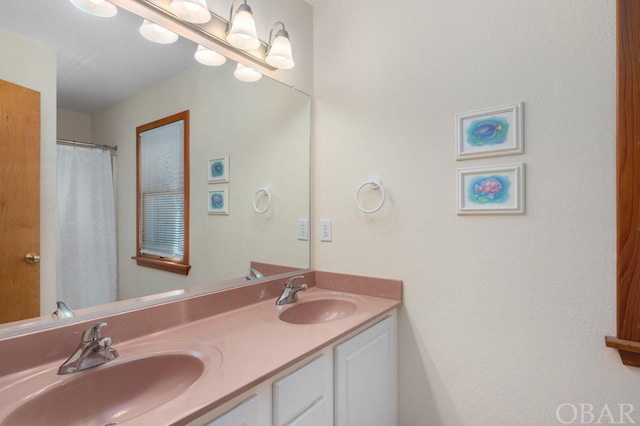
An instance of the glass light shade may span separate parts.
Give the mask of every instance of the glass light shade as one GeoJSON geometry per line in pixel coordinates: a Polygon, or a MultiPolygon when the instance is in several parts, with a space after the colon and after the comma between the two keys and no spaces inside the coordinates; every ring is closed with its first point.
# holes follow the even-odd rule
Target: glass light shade
{"type": "Polygon", "coordinates": [[[219,66],[225,63],[227,58],[223,55],[219,53],[200,45],[198,47],[194,55],[195,59],[202,64],[209,66],[219,66]]]}
{"type": "Polygon", "coordinates": [[[238,63],[235,71],[234,72],[234,76],[239,80],[245,82],[254,82],[259,80],[263,77],[261,73],[251,68],[238,63]]]}
{"type": "Polygon", "coordinates": [[[116,15],[118,10],[116,6],[104,0],[69,0],[73,5],[84,12],[91,14],[95,16],[104,17],[112,17],[116,15]]]}
{"type": "Polygon", "coordinates": [[[266,62],[276,68],[281,69],[292,69],[295,65],[292,55],[291,43],[288,37],[283,34],[284,31],[280,31],[273,42],[269,50],[269,52],[266,58],[266,62]]]}
{"type": "Polygon", "coordinates": [[[212,17],[207,5],[206,0],[173,0],[168,9],[175,15],[188,22],[195,23],[207,23],[212,17]]]}
{"type": "Polygon", "coordinates": [[[243,50],[254,50],[260,48],[260,42],[257,36],[255,21],[254,21],[250,7],[245,4],[239,5],[239,7],[234,19],[233,19],[231,28],[225,39],[233,46],[243,50]]]}
{"type": "Polygon", "coordinates": [[[178,36],[176,33],[172,32],[161,26],[144,19],[143,23],[140,27],[139,31],[145,38],[153,42],[164,44],[169,44],[173,43],[178,40],[178,36]]]}

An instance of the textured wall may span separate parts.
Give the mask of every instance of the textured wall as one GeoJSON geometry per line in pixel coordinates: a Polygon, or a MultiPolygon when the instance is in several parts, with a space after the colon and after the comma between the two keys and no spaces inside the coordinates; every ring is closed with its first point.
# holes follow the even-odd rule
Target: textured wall
{"type": "MultiPolygon", "coordinates": [[[[322,0],[314,6],[314,219],[333,218],[333,242],[315,242],[313,264],[317,269],[404,279],[405,301],[400,323],[400,425],[472,425],[557,424],[556,409],[562,403],[591,403],[598,412],[605,404],[636,403],[635,421],[640,423],[639,372],[622,366],[615,351],[604,347],[604,334],[615,334],[615,5],[614,0],[469,1],[401,0],[397,2],[322,0]],[[456,162],[454,143],[454,114],[519,101],[524,102],[524,155],[456,162]],[[526,216],[456,216],[456,168],[526,162],[526,216]],[[357,210],[352,197],[358,185],[376,174],[381,177],[389,198],[381,212],[367,216],[357,210]]],[[[571,412],[561,413],[562,419],[571,420],[571,412]]]]}

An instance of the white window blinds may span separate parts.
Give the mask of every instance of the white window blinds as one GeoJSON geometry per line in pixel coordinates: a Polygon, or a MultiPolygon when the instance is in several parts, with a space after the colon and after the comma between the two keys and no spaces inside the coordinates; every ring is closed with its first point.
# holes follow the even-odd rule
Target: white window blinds
{"type": "Polygon", "coordinates": [[[140,133],[140,254],[148,254],[168,258],[183,260],[185,249],[185,226],[184,219],[185,215],[184,172],[184,121],[180,120],[140,133]]]}

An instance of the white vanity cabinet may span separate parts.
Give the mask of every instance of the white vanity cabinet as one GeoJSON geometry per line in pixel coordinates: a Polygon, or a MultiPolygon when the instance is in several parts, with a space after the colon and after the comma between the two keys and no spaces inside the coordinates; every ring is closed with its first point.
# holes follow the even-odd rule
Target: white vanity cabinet
{"type": "Polygon", "coordinates": [[[397,345],[396,316],[390,316],[335,347],[335,426],[341,426],[393,426],[397,424],[397,345]]]}
{"type": "Polygon", "coordinates": [[[196,420],[188,425],[224,426],[397,426],[397,321],[395,311],[382,320],[367,326],[335,344],[322,350],[241,396],[196,420]]]}

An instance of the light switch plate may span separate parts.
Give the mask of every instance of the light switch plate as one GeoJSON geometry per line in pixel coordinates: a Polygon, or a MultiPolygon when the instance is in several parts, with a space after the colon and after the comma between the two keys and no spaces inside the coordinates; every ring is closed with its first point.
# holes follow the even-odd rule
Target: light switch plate
{"type": "Polygon", "coordinates": [[[324,219],[320,220],[320,241],[332,241],[332,223],[331,219],[324,219]]]}
{"type": "Polygon", "coordinates": [[[303,241],[308,241],[309,237],[309,220],[307,219],[298,219],[297,226],[297,239],[303,241]]]}

